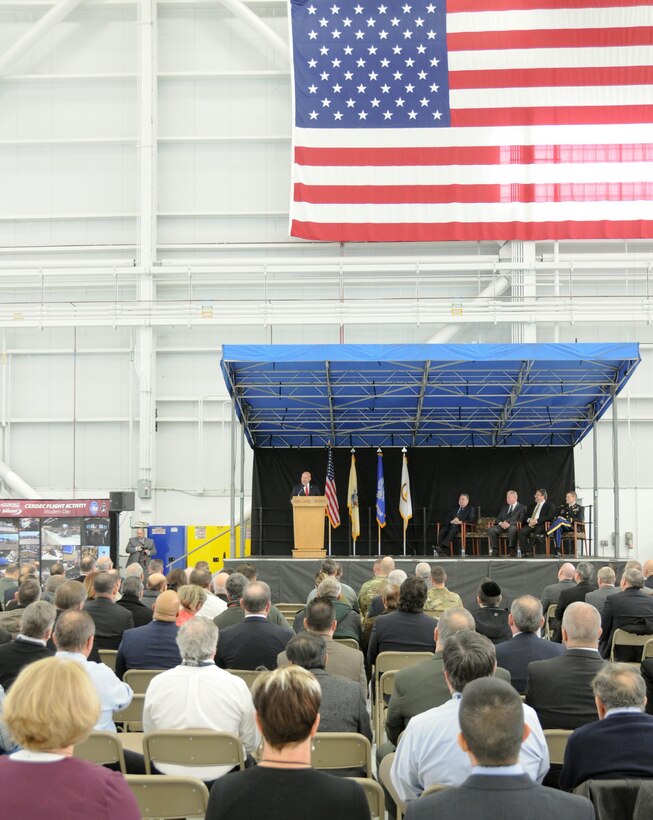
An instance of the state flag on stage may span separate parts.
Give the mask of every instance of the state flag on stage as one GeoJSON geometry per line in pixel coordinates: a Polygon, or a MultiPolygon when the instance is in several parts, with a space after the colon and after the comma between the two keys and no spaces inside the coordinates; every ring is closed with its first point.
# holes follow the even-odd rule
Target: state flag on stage
{"type": "Polygon", "coordinates": [[[344,242],[627,239],[653,236],[653,21],[651,0],[373,0],[291,0],[293,110],[290,233],[303,239],[344,242]]]}
{"type": "Polygon", "coordinates": [[[341,523],[340,518],[335,479],[335,474],[334,470],[331,445],[328,449],[328,456],[327,473],[325,485],[325,495],[327,500],[326,513],[332,527],[337,528],[341,523]]]}
{"type": "Polygon", "coordinates": [[[351,523],[352,538],[355,542],[360,534],[360,525],[359,504],[357,478],[356,463],[355,455],[352,452],[347,497],[347,502],[351,523]]]}
{"type": "Polygon", "coordinates": [[[407,456],[404,452],[403,457],[399,511],[404,523],[404,530],[407,528],[408,522],[413,515],[408,467],[407,456]]]}
{"type": "Polygon", "coordinates": [[[376,519],[379,527],[383,528],[386,524],[385,491],[384,484],[384,477],[383,456],[382,452],[379,448],[377,451],[377,476],[376,499],[376,519]]]}

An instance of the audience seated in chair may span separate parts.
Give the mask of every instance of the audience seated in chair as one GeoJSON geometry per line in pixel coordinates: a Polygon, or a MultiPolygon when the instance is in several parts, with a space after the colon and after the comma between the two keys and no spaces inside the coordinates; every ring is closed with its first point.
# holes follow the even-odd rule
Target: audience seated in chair
{"type": "Polygon", "coordinates": [[[364,622],[361,648],[366,657],[369,646],[370,639],[374,625],[378,617],[397,611],[401,586],[406,577],[406,573],[400,570],[393,570],[388,577],[388,582],[380,595],[375,597],[372,601],[368,615],[364,622]],[[404,575],[402,580],[397,583],[394,581],[404,575]],[[377,598],[380,602],[380,606],[376,606],[377,598]]]}
{"type": "Polygon", "coordinates": [[[619,777],[638,778],[653,778],[653,716],[645,714],[646,687],[638,669],[627,664],[615,663],[605,665],[593,680],[592,685],[599,719],[574,731],[567,741],[564,762],[560,779],[560,788],[570,791],[585,781],[592,779],[611,779],[619,777]]]}
{"type": "Polygon", "coordinates": [[[489,578],[479,584],[477,595],[477,603],[479,608],[473,611],[474,618],[477,632],[486,636],[496,645],[511,639],[512,635],[508,620],[509,616],[508,610],[500,605],[502,601],[502,591],[500,586],[489,578]]]}
{"type": "Polygon", "coordinates": [[[467,683],[463,692],[458,713],[460,725],[457,742],[468,758],[467,770],[470,774],[459,787],[445,790],[409,803],[405,820],[437,820],[441,818],[466,818],[492,816],[506,818],[518,818],[527,817],[532,820],[594,820],[594,809],[586,798],[566,794],[537,784],[528,776],[520,762],[520,756],[532,730],[519,697],[513,688],[499,680],[486,677],[467,683]]]}
{"type": "MultiPolygon", "coordinates": [[[[249,689],[243,680],[216,666],[214,660],[219,639],[218,629],[210,619],[194,617],[178,630],[177,640],[182,660],[181,664],[158,675],[149,684],[145,698],[143,716],[143,728],[146,733],[158,730],[200,729],[229,732],[239,737],[248,753],[253,753],[258,745],[259,738],[254,719],[254,710],[249,689]]],[[[228,766],[188,766],[154,761],[158,770],[169,775],[187,775],[211,782],[221,777],[230,770],[228,766]]]]}
{"type": "Polygon", "coordinates": [[[209,569],[199,569],[196,567],[191,574],[190,579],[190,584],[199,586],[206,591],[206,600],[196,614],[208,618],[213,619],[227,609],[227,603],[212,593],[212,577],[209,569]]]}
{"type": "Polygon", "coordinates": [[[463,605],[462,600],[457,593],[449,590],[446,586],[447,577],[445,569],[440,566],[432,566],[430,569],[430,585],[428,589],[427,599],[424,605],[424,612],[437,619],[441,617],[442,613],[449,609],[456,608],[462,608],[463,605]]]}
{"type": "MultiPolygon", "coordinates": [[[[360,616],[346,601],[342,593],[340,583],[335,576],[325,576],[318,582],[317,593],[319,597],[327,598],[331,600],[334,606],[337,625],[335,633],[335,638],[352,638],[360,644],[362,639],[362,630],[360,616]]],[[[297,612],[293,625],[293,632],[301,632],[306,612],[306,606],[297,612]]]]}
{"type": "Polygon", "coordinates": [[[363,620],[367,617],[373,596],[381,593],[383,588],[387,582],[387,577],[391,571],[395,569],[394,559],[390,556],[376,559],[373,568],[373,573],[374,577],[363,583],[359,590],[358,599],[360,616],[363,620]]]}
{"type": "MultiPolygon", "coordinates": [[[[387,608],[385,602],[383,591],[372,598],[365,621],[365,627],[369,627],[369,633],[371,631],[373,620],[387,608]]],[[[394,569],[388,574],[386,587],[393,586],[400,588],[402,583],[407,579],[407,573],[401,569],[394,569]]],[[[423,564],[417,566],[429,566],[423,564]]],[[[420,577],[416,572],[416,577],[420,577]]],[[[430,584],[426,584],[428,589],[430,584]]]]}
{"type": "Polygon", "coordinates": [[[575,585],[561,591],[555,612],[555,627],[552,639],[557,642],[561,642],[562,638],[560,627],[567,606],[574,602],[581,601],[585,601],[587,594],[596,590],[596,588],[592,581],[594,576],[594,567],[590,562],[582,561],[577,564],[574,574],[574,579],[575,585]]]}
{"type": "Polygon", "coordinates": [[[152,609],[154,608],[154,604],[159,594],[167,589],[167,578],[161,573],[157,573],[153,572],[148,575],[146,583],[146,587],[143,594],[142,603],[152,609]]]}
{"type": "MultiPolygon", "coordinates": [[[[122,607],[132,614],[135,627],[144,626],[152,621],[152,612],[151,608],[142,603],[142,599],[144,591],[143,583],[141,579],[135,576],[125,577],[122,583],[121,590],[122,597],[116,604],[122,607]]],[[[131,567],[136,566],[140,568],[140,565],[136,565],[132,564],[131,567]]]]}
{"type": "Polygon", "coordinates": [[[101,766],[73,757],[74,745],[86,739],[99,718],[101,708],[96,690],[85,668],[78,662],[47,657],[23,669],[4,702],[4,719],[12,736],[21,749],[11,754],[0,757],[1,816],[15,820],[33,820],[37,818],[93,818],[97,820],[141,820],[138,805],[122,774],[101,766]]]}
{"type": "MultiPolygon", "coordinates": [[[[342,565],[332,559],[328,558],[322,561],[320,571],[324,577],[330,576],[334,577],[340,582],[341,590],[341,594],[346,603],[356,611],[358,611],[358,599],[355,590],[350,586],[343,582],[341,578],[343,573],[342,565]]],[[[317,595],[317,586],[309,592],[306,603],[309,604],[317,595]]]]}
{"type": "MultiPolygon", "coordinates": [[[[605,601],[601,616],[602,633],[600,647],[601,654],[605,659],[610,657],[613,632],[618,628],[637,635],[653,634],[653,597],[644,592],[645,578],[640,569],[629,568],[624,571],[621,581],[621,592],[610,596],[605,601]]],[[[641,647],[624,647],[618,650],[615,659],[630,662],[639,662],[641,658],[641,647]]]]}
{"type": "MultiPolygon", "coordinates": [[[[231,574],[226,582],[227,599],[227,609],[214,618],[214,623],[221,629],[243,622],[245,616],[241,603],[244,592],[248,585],[256,580],[256,571],[251,565],[247,564],[240,565],[247,573],[236,572],[231,574]]],[[[271,602],[267,617],[268,621],[285,629],[289,632],[288,638],[292,637],[293,631],[282,612],[271,602]]]]}
{"type": "Polygon", "coordinates": [[[14,599],[6,605],[6,612],[0,612],[0,626],[11,634],[12,638],[16,637],[20,630],[20,625],[23,614],[26,608],[31,604],[40,600],[41,594],[41,590],[39,582],[34,578],[28,575],[20,583],[14,594],[14,599]],[[14,606],[10,606],[13,602],[14,606]]]}
{"type": "Polygon", "coordinates": [[[261,676],[255,683],[252,691],[257,723],[263,736],[263,751],[257,767],[232,774],[216,783],[211,791],[206,820],[248,820],[265,814],[266,820],[332,820],[335,813],[348,820],[369,820],[370,814],[364,791],[356,782],[311,769],[311,740],[318,729],[321,692],[319,683],[312,674],[298,667],[288,666],[261,676]]]}
{"type": "Polygon", "coordinates": [[[54,651],[46,646],[51,636],[56,614],[55,606],[44,601],[36,601],[21,610],[20,632],[13,641],[0,646],[0,684],[7,692],[21,670],[27,665],[44,658],[54,655],[54,651]]]}
{"type": "Polygon", "coordinates": [[[601,614],[605,601],[609,596],[619,592],[619,588],[615,586],[616,574],[614,570],[611,566],[605,566],[600,568],[597,574],[597,578],[598,588],[586,594],[585,601],[595,607],[601,614]]]}
{"type": "Polygon", "coordinates": [[[97,573],[93,581],[93,587],[95,596],[93,600],[87,600],[83,608],[91,617],[95,624],[95,645],[97,649],[118,649],[124,632],[134,627],[133,615],[128,611],[114,602],[120,586],[120,576],[109,572],[97,573]]]}
{"type": "Polygon", "coordinates": [[[171,590],[166,590],[159,595],[155,602],[153,612],[153,619],[148,625],[125,631],[116,658],[115,670],[118,677],[122,679],[128,669],[169,669],[176,666],[182,661],[176,640],[178,629],[176,621],[180,605],[177,593],[171,590]]]}

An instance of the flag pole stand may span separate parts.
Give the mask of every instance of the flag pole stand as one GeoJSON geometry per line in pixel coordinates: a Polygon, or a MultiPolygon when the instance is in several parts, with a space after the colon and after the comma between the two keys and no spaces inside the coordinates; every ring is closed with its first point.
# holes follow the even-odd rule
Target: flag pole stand
{"type": "Polygon", "coordinates": [[[332,525],[330,519],[328,519],[329,523],[328,532],[328,556],[331,557],[331,543],[332,529],[332,525]]]}
{"type": "Polygon", "coordinates": [[[403,533],[403,556],[406,557],[406,525],[404,522],[403,533]]]}
{"type": "Polygon", "coordinates": [[[378,554],[380,557],[381,553],[381,528],[380,523],[379,525],[377,521],[378,539],[378,554]]]}
{"type": "Polygon", "coordinates": [[[352,538],[353,546],[353,551],[352,553],[353,557],[356,557],[356,539],[354,538],[352,538]]]}

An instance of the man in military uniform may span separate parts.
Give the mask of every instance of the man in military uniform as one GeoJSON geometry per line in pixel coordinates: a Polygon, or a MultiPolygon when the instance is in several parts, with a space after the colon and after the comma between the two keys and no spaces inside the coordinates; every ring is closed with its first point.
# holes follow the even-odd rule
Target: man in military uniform
{"type": "Polygon", "coordinates": [[[362,619],[366,618],[373,597],[381,593],[387,584],[387,576],[395,567],[394,560],[390,555],[376,560],[373,568],[373,572],[375,577],[365,582],[360,588],[358,597],[359,611],[362,619]]]}
{"type": "Polygon", "coordinates": [[[439,619],[444,611],[454,608],[463,608],[462,600],[458,594],[447,589],[446,586],[447,575],[443,567],[434,565],[431,569],[431,587],[428,592],[426,603],[424,605],[424,612],[434,618],[439,619]]]}
{"type": "Polygon", "coordinates": [[[558,515],[551,525],[548,530],[548,535],[553,537],[555,541],[555,556],[559,557],[561,553],[561,544],[563,532],[572,530],[574,521],[583,522],[584,518],[584,508],[577,503],[577,494],[569,491],[566,495],[566,500],[565,504],[561,505],[558,515]]]}

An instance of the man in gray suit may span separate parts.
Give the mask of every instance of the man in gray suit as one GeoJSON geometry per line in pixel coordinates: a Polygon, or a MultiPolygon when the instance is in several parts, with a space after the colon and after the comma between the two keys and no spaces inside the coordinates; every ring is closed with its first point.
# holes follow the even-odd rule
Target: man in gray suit
{"type": "MultiPolygon", "coordinates": [[[[365,696],[367,691],[367,680],[364,667],[364,660],[362,652],[347,646],[333,639],[333,635],[337,626],[334,605],[330,599],[322,598],[316,598],[308,604],[303,624],[306,631],[311,634],[319,636],[325,640],[327,654],[326,671],[331,675],[337,675],[352,681],[358,682],[365,696]]],[[[285,650],[277,657],[277,663],[279,667],[287,665],[289,661],[285,650]]]]}
{"type": "Polygon", "coordinates": [[[588,593],[585,598],[586,603],[590,604],[596,608],[599,612],[602,612],[606,599],[611,595],[620,591],[615,585],[616,577],[615,571],[609,566],[604,566],[597,572],[598,589],[588,593]]]}
{"type": "Polygon", "coordinates": [[[460,732],[458,738],[459,745],[467,754],[472,766],[471,774],[461,786],[443,791],[409,803],[405,820],[431,820],[448,817],[453,818],[482,817],[490,814],[497,817],[527,817],[531,820],[594,820],[595,814],[593,806],[587,798],[567,794],[538,785],[524,772],[519,762],[520,748],[531,732],[524,720],[524,713],[520,697],[514,689],[504,682],[491,677],[485,677],[467,683],[463,692],[459,712],[460,732]]]}
{"type": "Polygon", "coordinates": [[[137,563],[141,565],[144,570],[152,555],[156,554],[157,550],[153,540],[147,536],[143,528],[139,527],[136,531],[136,535],[129,539],[126,549],[128,556],[127,566],[137,563]]]}
{"type": "MultiPolygon", "coordinates": [[[[286,649],[287,658],[292,664],[300,666],[309,671],[317,678],[321,688],[320,722],[318,732],[350,732],[362,734],[372,742],[372,732],[364,695],[357,683],[326,672],[327,652],[325,640],[320,636],[302,632],[290,640],[286,649]]],[[[365,776],[365,773],[357,769],[338,769],[333,772],[341,776],[365,776]]]]}
{"type": "Polygon", "coordinates": [[[488,528],[489,550],[490,557],[497,554],[499,537],[503,535],[507,536],[509,540],[509,549],[512,554],[514,552],[517,538],[517,524],[524,521],[526,514],[526,506],[518,502],[518,495],[516,491],[512,490],[508,490],[506,494],[506,502],[501,508],[492,526],[488,528]]]}

